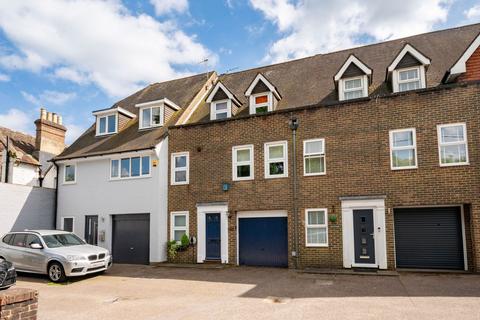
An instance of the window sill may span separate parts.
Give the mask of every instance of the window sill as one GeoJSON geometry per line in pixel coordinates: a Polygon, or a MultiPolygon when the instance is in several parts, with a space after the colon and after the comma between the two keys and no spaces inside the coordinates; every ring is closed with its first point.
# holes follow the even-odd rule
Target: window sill
{"type": "Polygon", "coordinates": [[[250,177],[246,178],[234,178],[231,180],[235,182],[248,181],[253,181],[254,179],[254,177],[250,177]]]}
{"type": "Polygon", "coordinates": [[[189,184],[188,180],[187,182],[171,182],[172,187],[173,186],[180,185],[187,185],[189,184]]]}
{"type": "Polygon", "coordinates": [[[265,176],[265,179],[273,179],[284,178],[288,178],[288,175],[279,175],[277,176],[265,176]]]}
{"type": "Polygon", "coordinates": [[[98,132],[96,135],[96,137],[101,137],[110,136],[118,133],[117,130],[116,132],[108,133],[99,134],[98,132]]]}
{"type": "Polygon", "coordinates": [[[411,166],[409,167],[391,167],[391,170],[394,171],[410,170],[415,170],[419,168],[416,166],[411,166]]]}
{"type": "Polygon", "coordinates": [[[440,163],[440,167],[446,167],[463,166],[467,166],[471,164],[468,162],[465,163],[454,163],[444,164],[440,163]]]}
{"type": "Polygon", "coordinates": [[[140,128],[139,126],[139,131],[146,131],[159,128],[163,127],[163,125],[154,125],[156,126],[146,127],[145,127],[140,128]]]}
{"type": "Polygon", "coordinates": [[[72,185],[76,184],[76,181],[71,181],[73,182],[63,182],[62,185],[72,185]]]}
{"type": "Polygon", "coordinates": [[[304,246],[308,247],[313,248],[327,248],[328,246],[328,244],[307,244],[304,246]]]}
{"type": "Polygon", "coordinates": [[[144,179],[153,177],[150,175],[145,175],[143,176],[126,177],[120,178],[110,178],[109,181],[119,181],[129,180],[144,179]]]}
{"type": "Polygon", "coordinates": [[[322,172],[324,173],[304,173],[304,176],[308,177],[311,176],[325,176],[326,174],[326,172],[322,172]]]}

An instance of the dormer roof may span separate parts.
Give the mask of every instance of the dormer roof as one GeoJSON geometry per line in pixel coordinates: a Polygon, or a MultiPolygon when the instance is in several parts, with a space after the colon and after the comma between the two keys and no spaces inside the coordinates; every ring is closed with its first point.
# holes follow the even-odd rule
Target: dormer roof
{"type": "Polygon", "coordinates": [[[345,77],[356,76],[363,74],[371,77],[372,71],[368,66],[355,56],[356,55],[351,54],[344,63],[336,74],[335,73],[334,79],[336,82],[345,77]]]}
{"type": "Polygon", "coordinates": [[[162,99],[151,101],[140,103],[135,105],[135,107],[139,108],[153,106],[159,105],[163,104],[168,106],[175,110],[179,110],[182,108],[176,104],[172,101],[167,98],[162,98],[162,99]]]}
{"type": "Polygon", "coordinates": [[[207,103],[211,103],[212,101],[216,101],[225,99],[229,99],[239,106],[241,106],[241,103],[230,90],[228,90],[226,86],[220,81],[218,81],[208,96],[206,100],[207,103]]]}
{"type": "Polygon", "coordinates": [[[469,59],[472,55],[480,46],[480,34],[478,34],[475,38],[452,67],[449,69],[445,82],[449,82],[455,79],[461,74],[466,72],[467,71],[466,64],[469,59]]]}
{"type": "Polygon", "coordinates": [[[260,73],[258,73],[253,80],[245,92],[245,96],[248,97],[254,93],[255,93],[255,89],[263,85],[264,90],[259,90],[264,92],[269,91],[273,93],[278,100],[282,99],[277,89],[265,76],[260,73]]]}
{"type": "Polygon", "coordinates": [[[404,46],[392,62],[388,67],[387,70],[389,74],[395,70],[398,66],[402,65],[406,67],[410,66],[417,61],[419,65],[429,66],[431,64],[431,60],[410,44],[408,43],[404,45],[404,46]]]}
{"type": "Polygon", "coordinates": [[[114,108],[109,108],[97,110],[92,112],[93,115],[95,116],[99,116],[107,114],[115,113],[116,112],[124,115],[132,119],[136,117],[136,115],[120,107],[112,107],[114,108]]]}

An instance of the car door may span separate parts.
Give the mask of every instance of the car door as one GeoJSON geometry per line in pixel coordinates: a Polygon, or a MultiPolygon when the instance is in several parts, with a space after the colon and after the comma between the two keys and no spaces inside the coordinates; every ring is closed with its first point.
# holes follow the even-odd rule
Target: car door
{"type": "Polygon", "coordinates": [[[42,242],[38,236],[33,234],[27,234],[25,243],[25,247],[23,252],[22,263],[26,271],[38,272],[42,272],[42,273],[46,271],[46,258],[44,254],[43,249],[35,249],[31,248],[31,244],[35,243],[39,244],[43,246],[42,242]]]}
{"type": "Polygon", "coordinates": [[[13,263],[16,269],[25,270],[23,262],[24,260],[24,256],[23,252],[25,248],[26,236],[28,236],[24,233],[14,233],[12,238],[8,246],[6,259],[13,263]]]}

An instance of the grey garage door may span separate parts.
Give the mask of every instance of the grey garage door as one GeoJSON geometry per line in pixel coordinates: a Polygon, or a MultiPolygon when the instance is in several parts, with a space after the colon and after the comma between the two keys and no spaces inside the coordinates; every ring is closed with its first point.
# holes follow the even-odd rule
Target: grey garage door
{"type": "Polygon", "coordinates": [[[459,207],[437,207],[435,208],[403,208],[394,210],[395,236],[395,244],[397,268],[451,269],[464,269],[463,243],[462,236],[461,215],[459,207]]]}
{"type": "Polygon", "coordinates": [[[127,215],[117,215],[113,216],[113,228],[112,251],[114,263],[139,264],[149,264],[149,255],[150,223],[149,214],[129,214],[127,215]]]}

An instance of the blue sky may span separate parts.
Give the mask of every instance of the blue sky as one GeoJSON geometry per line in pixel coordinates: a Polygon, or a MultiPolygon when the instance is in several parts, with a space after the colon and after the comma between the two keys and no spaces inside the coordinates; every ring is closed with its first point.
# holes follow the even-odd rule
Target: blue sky
{"type": "Polygon", "coordinates": [[[92,110],[108,107],[115,102],[147,84],[162,81],[212,69],[220,73],[236,71],[262,65],[425,32],[467,24],[480,22],[480,0],[405,0],[396,3],[379,0],[344,0],[332,1],[310,0],[297,1],[289,0],[166,0],[120,1],[66,0],[20,1],[0,0],[0,125],[33,134],[35,121],[41,106],[62,115],[68,130],[67,142],[70,143],[93,122],[92,110]],[[207,58],[208,63],[199,63],[207,58]]]}

